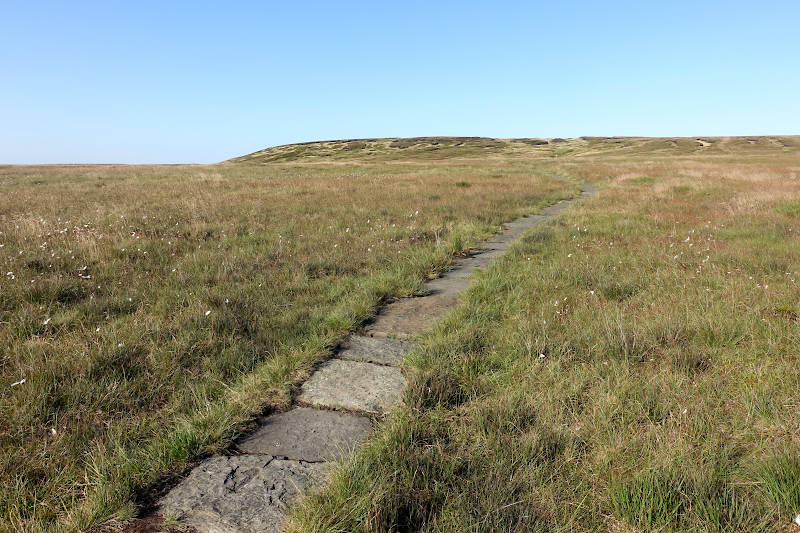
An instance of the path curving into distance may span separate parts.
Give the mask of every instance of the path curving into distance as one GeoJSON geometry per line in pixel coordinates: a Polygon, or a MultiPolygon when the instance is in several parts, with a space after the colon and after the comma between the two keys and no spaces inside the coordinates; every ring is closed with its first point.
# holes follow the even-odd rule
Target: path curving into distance
{"type": "Polygon", "coordinates": [[[457,304],[459,294],[468,287],[473,271],[488,267],[492,260],[501,255],[527,230],[552,219],[574,202],[597,193],[593,186],[584,184],[580,196],[548,206],[538,214],[520,218],[506,224],[503,232],[476,246],[480,251],[468,257],[457,259],[444,275],[427,283],[428,292],[425,296],[400,299],[384,307],[361,335],[353,334],[343,341],[332,358],[320,366],[302,386],[293,408],[286,412],[269,416],[255,432],[237,443],[239,455],[215,455],[203,461],[158,503],[161,515],[175,518],[203,533],[281,532],[291,509],[307,488],[324,483],[330,462],[349,453],[370,434],[374,421],[384,416],[400,403],[406,383],[399,366],[404,356],[416,347],[412,341],[457,304]]]}

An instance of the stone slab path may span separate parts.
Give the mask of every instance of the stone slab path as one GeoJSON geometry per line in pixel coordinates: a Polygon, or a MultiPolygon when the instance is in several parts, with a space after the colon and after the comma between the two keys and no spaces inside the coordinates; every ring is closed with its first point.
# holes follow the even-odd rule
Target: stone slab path
{"type": "Polygon", "coordinates": [[[368,434],[371,428],[371,423],[369,418],[352,414],[302,407],[272,416],[254,433],[238,444],[238,448],[244,453],[298,460],[318,462],[334,460],[340,456],[351,452],[368,434]]]}
{"type": "MultiPolygon", "coordinates": [[[[204,460],[159,502],[160,513],[193,527],[202,533],[279,532],[283,530],[289,510],[309,487],[324,483],[330,461],[349,453],[370,434],[373,419],[383,416],[400,403],[406,383],[399,366],[405,356],[416,347],[411,340],[429,328],[457,304],[459,294],[468,287],[471,274],[490,265],[492,260],[503,254],[524,231],[554,217],[579,198],[548,206],[538,214],[521,218],[506,224],[503,232],[477,245],[478,253],[455,261],[450,271],[426,284],[427,294],[421,297],[401,299],[386,306],[366,328],[363,335],[353,335],[343,341],[334,357],[321,365],[302,386],[295,409],[268,417],[256,431],[236,445],[241,455],[217,455],[204,460]]],[[[580,198],[595,194],[594,188],[585,184],[580,198]]]]}
{"type": "Polygon", "coordinates": [[[361,361],[386,365],[397,365],[402,361],[404,356],[414,348],[414,344],[410,342],[392,338],[378,339],[357,335],[349,338],[340,346],[340,350],[338,354],[338,358],[354,361],[361,361]]]}
{"type": "Polygon", "coordinates": [[[281,532],[289,508],[298,498],[303,490],[314,482],[323,482],[327,463],[286,460],[260,455],[224,456],[210,457],[192,470],[190,475],[164,497],[160,504],[162,512],[177,515],[184,524],[191,526],[202,532],[217,533],[262,532],[281,532]]]}
{"type": "Polygon", "coordinates": [[[299,403],[324,408],[358,411],[374,415],[384,415],[400,402],[405,384],[405,380],[399,368],[368,363],[336,359],[332,359],[321,366],[303,385],[298,399],[299,403]]]}

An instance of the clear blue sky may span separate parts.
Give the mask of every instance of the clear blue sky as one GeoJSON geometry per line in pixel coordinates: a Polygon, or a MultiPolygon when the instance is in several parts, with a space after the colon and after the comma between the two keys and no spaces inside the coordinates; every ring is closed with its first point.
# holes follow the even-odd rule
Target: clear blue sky
{"type": "Polygon", "coordinates": [[[563,2],[188,2],[174,1],[32,2],[0,0],[0,163],[113,162],[137,163],[214,162],[277,144],[334,138],[440,135],[539,137],[594,135],[637,135],[660,136],[800,134],[800,1],[563,2]]]}

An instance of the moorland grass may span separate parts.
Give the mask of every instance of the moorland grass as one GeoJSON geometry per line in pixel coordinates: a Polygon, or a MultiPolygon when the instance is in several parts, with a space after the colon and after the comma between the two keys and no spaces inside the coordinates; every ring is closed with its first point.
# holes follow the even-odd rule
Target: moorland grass
{"type": "Polygon", "coordinates": [[[12,530],[75,530],[136,513],[134,495],[202,456],[226,446],[258,411],[286,408],[292,392],[342,333],[358,326],[384,300],[417,292],[421,281],[445,265],[450,255],[498,228],[498,224],[578,190],[552,178],[556,173],[602,184],[601,196],[564,214],[557,222],[529,233],[509,255],[478,279],[459,309],[427,336],[405,367],[410,383],[405,409],[394,413],[353,461],[340,466],[332,486],[299,511],[295,527],[305,531],[656,530],[739,531],[782,528],[799,508],[796,427],[797,255],[798,139],[788,137],[692,139],[589,138],[537,140],[440,138],[356,140],[272,148],[219,166],[0,167],[0,528],[12,530]]]}
{"type": "MultiPolygon", "coordinates": [[[[431,531],[675,531],[719,532],[787,531],[800,508],[800,440],[798,436],[800,365],[800,288],[800,221],[789,208],[800,200],[800,158],[772,148],[771,157],[684,157],[681,150],[671,157],[593,157],[558,161],[553,171],[600,183],[600,195],[570,208],[553,222],[530,231],[488,271],[477,274],[458,307],[421,339],[421,347],[403,363],[409,382],[405,402],[354,457],[338,466],[328,487],[307,500],[294,514],[294,532],[431,531]]],[[[724,150],[725,143],[715,143],[708,150],[724,150]]]]}
{"type": "Polygon", "coordinates": [[[292,392],[341,335],[368,319],[381,301],[418,292],[421,282],[448,263],[453,253],[498,229],[500,223],[575,193],[577,186],[537,174],[526,162],[497,163],[478,161],[383,165],[269,165],[0,167],[0,480],[0,530],[82,530],[111,518],[126,518],[136,513],[134,494],[204,455],[227,445],[256,413],[287,407],[292,392]]]}
{"type": "Polygon", "coordinates": [[[359,161],[364,162],[413,161],[418,162],[460,159],[491,159],[501,162],[518,157],[529,159],[549,159],[571,157],[635,158],[640,157],[701,157],[706,160],[723,157],[730,161],[732,157],[741,158],[748,162],[796,153],[800,145],[800,138],[796,137],[728,137],[706,138],[702,141],[692,138],[583,137],[574,139],[505,139],[450,137],[425,137],[402,139],[375,139],[324,141],[272,147],[236,158],[230,161],[264,164],[293,161],[334,163],[359,161]]]}

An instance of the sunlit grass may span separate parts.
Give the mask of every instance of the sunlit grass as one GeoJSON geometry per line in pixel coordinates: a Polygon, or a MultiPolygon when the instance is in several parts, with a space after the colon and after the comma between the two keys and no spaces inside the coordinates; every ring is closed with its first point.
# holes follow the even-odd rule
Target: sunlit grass
{"type": "Polygon", "coordinates": [[[453,252],[498,229],[499,223],[574,193],[576,186],[538,175],[522,162],[503,166],[508,178],[489,178],[499,168],[488,163],[379,166],[228,165],[175,167],[0,167],[0,402],[0,520],[7,528],[27,531],[57,527],[75,529],[135,513],[132,495],[201,455],[227,445],[249,418],[265,409],[287,406],[293,389],[342,334],[369,318],[380,301],[417,292],[423,279],[448,263],[453,252]],[[456,185],[468,179],[470,188],[456,185]]]}
{"type": "Polygon", "coordinates": [[[778,207],[800,199],[800,159],[777,158],[770,166],[762,161],[670,158],[599,158],[559,161],[555,171],[599,183],[600,195],[566,211],[558,220],[529,232],[489,271],[478,275],[459,307],[422,339],[422,348],[405,361],[410,384],[405,407],[384,423],[375,437],[351,460],[340,466],[330,487],[308,500],[294,517],[296,531],[789,531],[800,504],[797,384],[800,380],[800,326],[797,321],[800,222],[778,207]]]}
{"type": "Polygon", "coordinates": [[[601,194],[528,234],[492,269],[479,275],[458,309],[427,335],[403,368],[410,381],[405,408],[393,414],[352,462],[342,465],[330,488],[308,502],[296,515],[296,528],[308,531],[592,531],[764,531],[785,529],[800,508],[797,450],[798,317],[800,305],[796,206],[800,193],[796,137],[676,139],[392,139],[278,147],[246,157],[247,164],[163,167],[0,167],[0,524],[10,530],[76,529],[136,514],[135,496],[205,454],[225,447],[260,411],[286,407],[293,391],[344,332],[357,327],[388,299],[419,293],[421,282],[460,252],[507,221],[578,190],[552,177],[557,174],[597,183],[601,194]]]}

